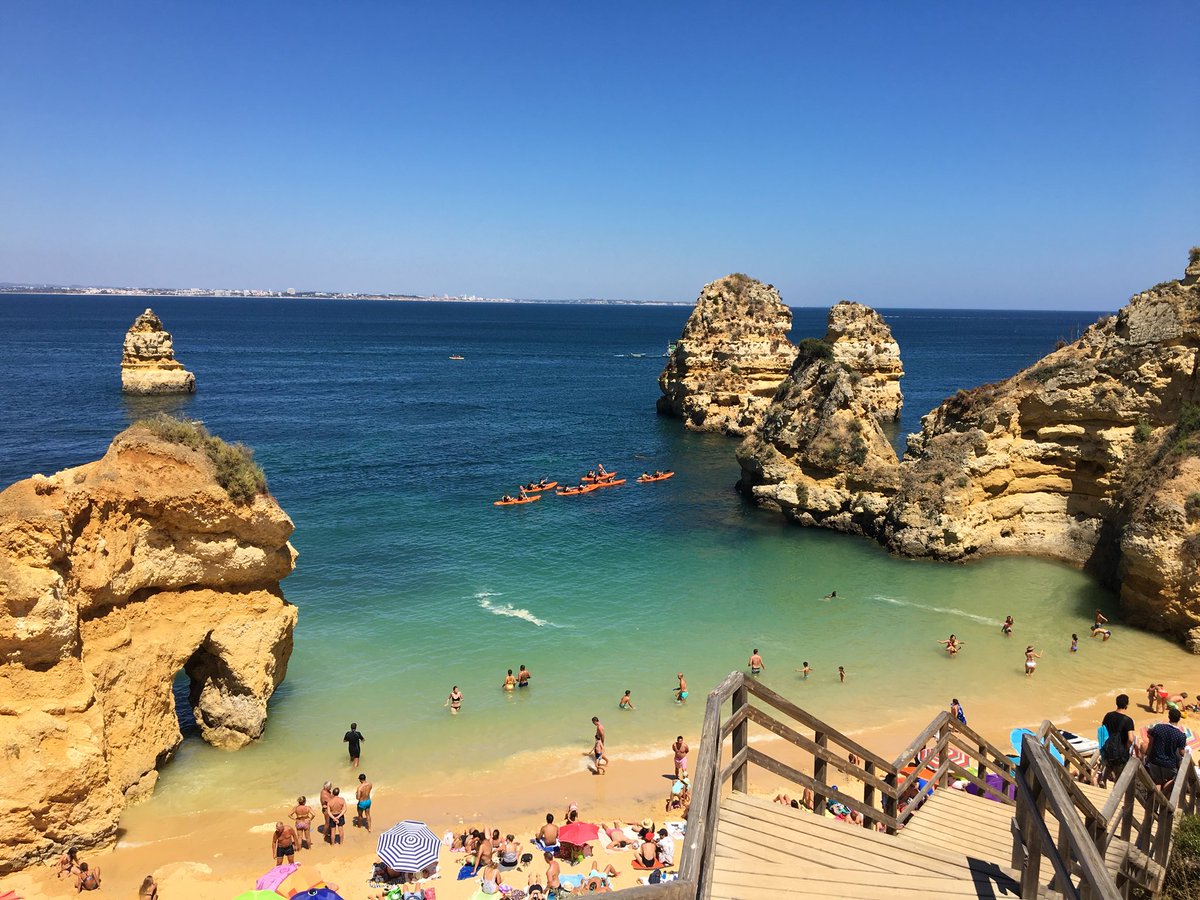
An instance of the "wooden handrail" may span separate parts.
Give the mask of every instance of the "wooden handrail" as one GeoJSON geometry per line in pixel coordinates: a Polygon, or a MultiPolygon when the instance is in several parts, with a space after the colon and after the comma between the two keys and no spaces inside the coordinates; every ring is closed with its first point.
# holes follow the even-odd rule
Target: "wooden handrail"
{"type": "Polygon", "coordinates": [[[1068,897],[1080,896],[1070,881],[1074,864],[1078,865],[1090,896],[1103,900],[1121,900],[1122,895],[1106,868],[1103,855],[1081,822],[1073,800],[1056,769],[1058,765],[1033,735],[1025,734],[1022,741],[1020,771],[1022,775],[1017,781],[1019,801],[1018,825],[1023,827],[1022,838],[1029,850],[1022,886],[1022,896],[1035,896],[1039,886],[1036,882],[1038,854],[1045,854],[1050,860],[1056,872],[1055,888],[1068,897]],[[1060,845],[1069,850],[1069,858],[1065,859],[1053,843],[1041,812],[1042,804],[1047,804],[1051,813],[1058,821],[1060,845]]]}
{"type": "Polygon", "coordinates": [[[924,748],[929,741],[939,734],[946,724],[950,717],[948,712],[942,711],[930,723],[901,753],[890,765],[897,771],[905,767],[914,761],[920,750],[924,748]]]}
{"type": "Polygon", "coordinates": [[[868,749],[759,682],[750,677],[745,683],[750,694],[757,697],[787,716],[806,725],[815,731],[831,735],[838,745],[881,768],[890,770],[892,763],[868,749]]]}

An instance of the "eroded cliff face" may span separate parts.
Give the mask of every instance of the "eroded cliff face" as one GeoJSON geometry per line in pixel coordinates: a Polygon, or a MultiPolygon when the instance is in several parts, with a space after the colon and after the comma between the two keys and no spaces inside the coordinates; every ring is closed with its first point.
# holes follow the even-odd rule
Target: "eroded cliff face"
{"type": "Polygon", "coordinates": [[[786,337],[791,325],[792,314],[773,287],[737,273],[705,285],[659,380],[663,395],[657,402],[658,413],[680,417],[688,429],[744,435],[755,429],[774,393],[790,369],[797,350],[786,337]]]}
{"type": "Polygon", "coordinates": [[[184,369],[183,365],[175,359],[171,334],[165,330],[160,318],[149,308],[137,317],[125,336],[121,366],[122,386],[124,392],[134,395],[190,393],[195,391],[195,378],[193,373],[184,369]]]}
{"type": "Polygon", "coordinates": [[[832,347],[834,360],[841,363],[860,376],[859,391],[881,421],[895,421],[900,418],[903,402],[900,382],[903,372],[899,346],[882,316],[875,310],[862,304],[843,300],[834,305],[829,311],[827,331],[824,340],[832,347]]]}
{"type": "Polygon", "coordinates": [[[191,701],[204,738],[219,747],[237,748],[263,734],[269,696],[284,678],[297,611],[284,600],[278,584],[294,567],[290,519],[267,494],[236,504],[214,478],[213,467],[203,452],[163,441],[138,425],[118,436],[101,460],[48,477],[35,476],[0,492],[0,727],[5,751],[0,762],[0,872],[18,868],[59,851],[65,843],[87,848],[112,841],[123,805],[153,789],[158,767],[181,741],[171,683],[182,669],[191,679],[191,701]]]}
{"type": "MultiPolygon", "coordinates": [[[[1000,553],[1045,556],[1091,567],[1120,586],[1122,602],[1131,622],[1183,636],[1200,626],[1200,521],[1200,376],[1200,251],[1193,249],[1185,277],[1135,295],[1121,311],[1096,323],[1079,339],[1002,382],[959,392],[923,418],[921,433],[910,436],[905,458],[894,468],[868,439],[861,406],[842,389],[821,386],[818,371],[796,370],[765,417],[762,432],[739,449],[744,490],[764,505],[779,507],[798,522],[864,533],[903,555],[959,560],[1000,553]],[[871,467],[844,461],[834,468],[820,466],[820,425],[809,420],[828,416],[834,424],[848,416],[859,423],[870,454],[881,462],[871,467]]],[[[1191,633],[1193,649],[1200,650],[1200,630],[1191,633]]]]}
{"type": "Polygon", "coordinates": [[[770,405],[759,428],[738,447],[737,458],[744,472],[737,488],[761,505],[778,510],[802,524],[827,527],[851,533],[872,533],[886,508],[890,489],[895,487],[898,461],[879,424],[872,396],[863,388],[864,379],[833,359],[827,345],[802,342],[800,355],[770,405]],[[807,349],[823,347],[826,356],[806,356],[807,349]]]}

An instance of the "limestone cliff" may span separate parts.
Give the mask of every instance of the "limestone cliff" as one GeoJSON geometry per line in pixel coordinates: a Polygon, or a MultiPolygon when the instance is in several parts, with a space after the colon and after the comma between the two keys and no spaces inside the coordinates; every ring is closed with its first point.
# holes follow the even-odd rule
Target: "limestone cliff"
{"type": "Polygon", "coordinates": [[[190,699],[204,739],[218,746],[234,749],[262,735],[270,696],[285,675],[297,611],[282,598],[279,583],[294,567],[290,520],[268,494],[241,490],[230,459],[244,455],[193,427],[176,423],[174,430],[137,425],[118,435],[102,459],[49,477],[35,476],[0,492],[0,730],[5,748],[0,767],[0,873],[48,857],[66,844],[89,847],[112,841],[125,802],[153,789],[158,767],[181,741],[171,683],[181,670],[190,677],[190,699]]]}
{"type": "Polygon", "coordinates": [[[164,329],[160,318],[147,308],[134,322],[125,335],[121,368],[123,392],[133,394],[161,394],[190,393],[195,391],[195,376],[174,358],[172,336],[164,329]]]}
{"type": "Polygon", "coordinates": [[[809,339],[801,342],[796,362],[769,407],[759,428],[743,442],[736,453],[744,474],[737,487],[760,505],[779,510],[805,525],[819,525],[853,533],[871,533],[874,520],[884,512],[889,488],[894,489],[898,460],[880,427],[873,393],[864,388],[866,379],[835,360],[832,346],[822,341],[809,339]]]}
{"type": "MultiPolygon", "coordinates": [[[[899,554],[953,560],[1005,553],[1045,556],[1091,567],[1120,585],[1123,604],[1133,622],[1180,635],[1200,625],[1200,589],[1197,566],[1200,555],[1200,439],[1200,410],[1195,405],[1200,394],[1200,250],[1192,250],[1185,279],[1163,283],[1134,296],[1117,314],[1100,320],[1081,337],[1007,380],[959,392],[925,416],[900,465],[865,468],[850,459],[835,470],[813,473],[812,440],[780,440],[778,434],[819,432],[821,426],[804,421],[814,415],[862,415],[852,398],[833,403],[835,392],[807,388],[810,396],[777,413],[794,424],[776,425],[776,410],[767,413],[762,434],[740,448],[744,487],[760,502],[783,508],[797,521],[869,534],[899,554]],[[779,502],[795,484],[796,503],[779,502]],[[834,495],[821,489],[848,480],[834,495]]],[[[807,374],[800,385],[781,390],[776,404],[784,404],[813,380],[807,374]]]]}
{"type": "Polygon", "coordinates": [[[873,309],[861,304],[843,300],[830,309],[825,342],[831,345],[834,359],[859,375],[861,379],[858,389],[881,421],[895,421],[900,418],[903,401],[900,382],[903,372],[899,346],[882,316],[873,309]]]}
{"type": "Polygon", "coordinates": [[[705,285],[659,380],[662,395],[657,402],[658,413],[680,417],[689,429],[743,435],[753,430],[793,362],[796,350],[786,336],[791,326],[791,312],[774,288],[737,273],[705,285]]]}

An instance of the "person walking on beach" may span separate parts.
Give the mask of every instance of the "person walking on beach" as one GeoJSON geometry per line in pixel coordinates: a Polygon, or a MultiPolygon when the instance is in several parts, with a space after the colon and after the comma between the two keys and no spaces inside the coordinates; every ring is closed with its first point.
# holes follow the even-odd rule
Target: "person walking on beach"
{"type": "Polygon", "coordinates": [[[1042,657],[1042,654],[1035,652],[1033,645],[1027,645],[1025,653],[1025,673],[1027,677],[1033,674],[1037,665],[1036,660],[1042,657]]]}
{"type": "Polygon", "coordinates": [[[367,831],[371,832],[371,807],[372,803],[371,794],[374,785],[368,781],[365,774],[360,773],[358,777],[359,784],[356,790],[357,810],[357,815],[355,819],[355,824],[365,827],[367,831]]]}
{"type": "Polygon", "coordinates": [[[688,698],[688,692],[687,683],[682,672],[677,672],[678,686],[675,690],[675,699],[677,703],[682,703],[688,698]]]}
{"type": "Polygon", "coordinates": [[[463,695],[460,691],[457,685],[453,685],[450,693],[443,706],[449,706],[452,715],[456,715],[459,711],[462,705],[463,695]]]}
{"type": "Polygon", "coordinates": [[[272,840],[272,855],[278,865],[282,865],[285,855],[289,864],[294,863],[295,848],[298,841],[295,829],[281,821],[277,821],[272,840]]]}
{"type": "Polygon", "coordinates": [[[759,654],[758,648],[754,648],[751,656],[748,661],[751,675],[757,675],[765,668],[765,664],[762,658],[759,654]]]}
{"type": "Polygon", "coordinates": [[[1002,625],[1002,634],[1007,637],[1012,635],[1014,621],[1012,616],[1008,615],[1002,625]]]}
{"type": "Polygon", "coordinates": [[[352,722],[344,737],[344,743],[348,743],[348,750],[353,768],[357,768],[359,764],[361,753],[361,743],[366,739],[358,730],[357,723],[352,722]]]}
{"type": "Polygon", "coordinates": [[[344,842],[344,835],[343,830],[345,822],[345,816],[346,800],[340,796],[340,788],[334,787],[332,793],[328,808],[328,818],[331,824],[333,837],[330,842],[340,844],[344,842]]]}
{"type": "Polygon", "coordinates": [[[633,705],[631,699],[631,690],[626,690],[619,701],[619,708],[629,710],[633,710],[637,709],[633,705]]]}
{"type": "Polygon", "coordinates": [[[600,775],[605,774],[605,769],[609,761],[605,754],[605,745],[603,739],[597,738],[594,744],[593,751],[593,759],[595,767],[595,774],[600,775]]]}
{"type": "Polygon", "coordinates": [[[517,685],[520,689],[528,686],[532,674],[527,670],[526,666],[522,664],[519,668],[519,672],[517,674],[517,685]]]}
{"type": "Polygon", "coordinates": [[[321,811],[324,817],[324,838],[326,842],[332,843],[332,834],[333,828],[332,821],[329,811],[329,802],[332,797],[332,782],[326,781],[323,785],[320,795],[320,805],[321,811]]]}
{"type": "Polygon", "coordinates": [[[681,734],[672,745],[672,749],[674,761],[674,776],[677,780],[681,774],[687,775],[687,756],[689,752],[689,747],[681,734]]]}

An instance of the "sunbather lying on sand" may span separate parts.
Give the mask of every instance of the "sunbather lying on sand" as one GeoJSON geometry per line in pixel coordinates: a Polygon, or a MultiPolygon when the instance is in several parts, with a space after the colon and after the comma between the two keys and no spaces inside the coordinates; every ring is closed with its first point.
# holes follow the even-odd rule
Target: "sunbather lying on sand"
{"type": "Polygon", "coordinates": [[[606,828],[605,831],[609,839],[609,843],[605,846],[607,850],[622,849],[629,847],[632,843],[622,829],[619,822],[614,820],[612,827],[606,828]]]}

